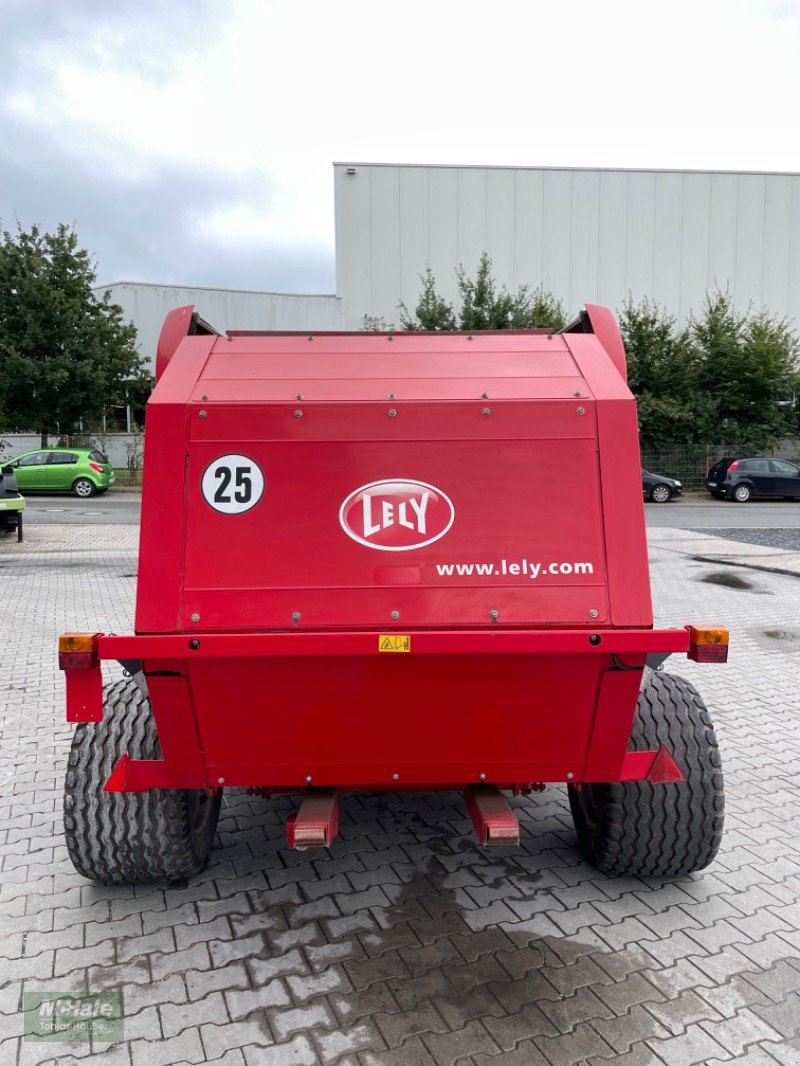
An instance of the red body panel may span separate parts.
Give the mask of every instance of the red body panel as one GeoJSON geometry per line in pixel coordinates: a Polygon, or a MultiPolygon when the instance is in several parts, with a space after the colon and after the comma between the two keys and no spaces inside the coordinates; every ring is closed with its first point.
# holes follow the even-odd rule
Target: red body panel
{"type": "MultiPolygon", "coordinates": [[[[604,309],[589,309],[604,342],[590,332],[423,335],[419,334],[175,336],[187,309],[167,318],[159,381],[149,404],[135,637],[101,637],[99,657],[141,662],[165,758],[162,764],[125,760],[111,777],[110,789],[238,785],[282,789],[393,788],[622,780],[647,777],[657,753],[625,754],[646,655],[688,650],[687,630],[653,632],[635,409],[623,377],[624,355],[613,319],[604,309]]],[[[96,679],[75,683],[71,714],[88,714],[85,692],[98,688],[96,679]]],[[[328,810],[312,823],[333,824],[328,810]]],[[[662,757],[656,775],[673,772],[662,757]]]]}

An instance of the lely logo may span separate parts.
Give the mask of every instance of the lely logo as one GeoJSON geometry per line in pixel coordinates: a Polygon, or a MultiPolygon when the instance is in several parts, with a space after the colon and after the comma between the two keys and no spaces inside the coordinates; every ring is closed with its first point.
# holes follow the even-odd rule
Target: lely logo
{"type": "Polygon", "coordinates": [[[367,484],[355,490],[343,501],[339,516],[342,527],[347,535],[359,543],[381,551],[410,551],[433,543],[445,535],[452,526],[455,514],[452,502],[445,493],[431,485],[420,481],[388,479],[367,484]]]}

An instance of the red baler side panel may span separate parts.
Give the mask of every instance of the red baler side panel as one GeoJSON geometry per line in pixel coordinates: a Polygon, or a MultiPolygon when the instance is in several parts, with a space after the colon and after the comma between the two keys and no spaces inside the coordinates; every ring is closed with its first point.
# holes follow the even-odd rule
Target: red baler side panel
{"type": "Polygon", "coordinates": [[[198,336],[184,339],[166,367],[148,404],[143,473],[143,484],[135,626],[137,632],[174,632],[179,626],[180,589],[182,585],[186,475],[187,443],[187,399],[217,338],[208,336],[198,336]]]}

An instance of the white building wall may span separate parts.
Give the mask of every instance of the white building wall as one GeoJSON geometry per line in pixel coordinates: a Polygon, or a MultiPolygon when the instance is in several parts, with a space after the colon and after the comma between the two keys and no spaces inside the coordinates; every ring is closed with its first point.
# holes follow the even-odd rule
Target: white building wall
{"type": "Polygon", "coordinates": [[[442,296],[457,303],[456,269],[460,264],[472,276],[483,251],[492,257],[494,278],[511,289],[542,283],[574,314],[588,301],[619,308],[628,295],[653,298],[682,320],[701,305],[707,291],[728,288],[738,309],[763,308],[800,323],[800,175],[747,173],[335,164],[337,296],[341,297],[343,328],[358,329],[365,314],[383,317],[387,323],[399,323],[398,302],[414,308],[420,291],[420,276],[430,264],[442,296]]]}
{"type": "Polygon", "coordinates": [[[126,319],[133,321],[137,329],[137,343],[140,353],[153,363],[159,334],[166,314],[178,306],[193,305],[201,317],[221,333],[228,329],[294,331],[341,330],[340,300],[334,295],[292,294],[230,290],[121,282],[97,287],[93,290],[98,296],[110,289],[112,301],[122,306],[126,319]]]}

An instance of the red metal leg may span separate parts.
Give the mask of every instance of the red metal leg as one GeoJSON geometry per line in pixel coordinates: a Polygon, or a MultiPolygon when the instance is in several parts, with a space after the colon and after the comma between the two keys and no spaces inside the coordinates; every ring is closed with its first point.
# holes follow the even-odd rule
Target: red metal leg
{"type": "Polygon", "coordinates": [[[306,793],[298,811],[289,816],[286,823],[286,835],[288,846],[300,850],[312,847],[329,847],[338,833],[339,793],[336,787],[310,789],[306,793]]]}
{"type": "Polygon", "coordinates": [[[520,831],[518,820],[497,787],[493,785],[474,785],[465,789],[465,799],[477,835],[481,844],[485,846],[494,845],[519,845],[520,831]]]}

